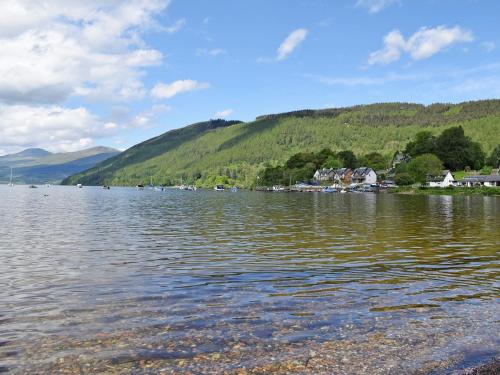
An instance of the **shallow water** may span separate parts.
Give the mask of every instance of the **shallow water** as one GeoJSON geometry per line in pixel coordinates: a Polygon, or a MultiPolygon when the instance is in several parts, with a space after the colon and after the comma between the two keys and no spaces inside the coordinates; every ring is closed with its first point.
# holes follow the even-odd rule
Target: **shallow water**
{"type": "Polygon", "coordinates": [[[60,187],[36,188],[0,186],[0,372],[26,373],[83,372],[193,372],[247,371],[369,373],[453,371],[499,355],[500,197],[407,196],[384,194],[304,194],[196,191],[165,191],[60,187]]]}

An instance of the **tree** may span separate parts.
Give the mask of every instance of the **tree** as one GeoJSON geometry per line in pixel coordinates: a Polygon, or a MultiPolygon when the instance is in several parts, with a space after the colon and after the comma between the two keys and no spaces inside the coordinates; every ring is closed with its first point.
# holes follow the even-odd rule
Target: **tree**
{"type": "Polygon", "coordinates": [[[444,164],[446,168],[453,170],[462,170],[467,166],[474,167],[479,166],[479,170],[484,162],[484,155],[479,144],[471,141],[469,137],[465,136],[463,128],[460,126],[447,129],[443,131],[436,141],[436,149],[435,153],[444,164]]]}
{"type": "Polygon", "coordinates": [[[338,157],[334,156],[330,156],[322,165],[322,168],[332,168],[336,169],[341,168],[343,167],[342,162],[338,157]]]}
{"type": "Polygon", "coordinates": [[[401,172],[403,173],[397,173],[395,176],[395,181],[396,185],[403,186],[412,185],[415,181],[411,175],[410,174],[406,172],[401,172]]]}
{"type": "Polygon", "coordinates": [[[315,160],[315,156],[313,153],[309,152],[301,152],[303,153],[298,153],[290,157],[286,163],[285,166],[290,169],[300,168],[304,167],[307,163],[314,162],[315,160]]]}
{"type": "Polygon", "coordinates": [[[499,168],[500,166],[500,145],[497,145],[491,153],[487,160],[486,159],[486,164],[494,168],[499,168]]]}
{"type": "Polygon", "coordinates": [[[473,142],[472,141],[469,147],[469,153],[471,164],[475,170],[479,170],[484,166],[485,162],[485,154],[482,149],[479,143],[473,142]]]}
{"type": "Polygon", "coordinates": [[[355,155],[352,151],[348,150],[344,151],[342,151],[337,154],[337,157],[341,160],[343,167],[349,168],[353,169],[357,167],[358,163],[357,159],[355,155]]]}
{"type": "Polygon", "coordinates": [[[409,142],[406,147],[405,154],[408,154],[414,157],[425,154],[434,153],[436,152],[436,138],[431,132],[427,131],[423,131],[416,134],[415,141],[409,142]]]}
{"type": "Polygon", "coordinates": [[[381,170],[385,169],[387,165],[387,161],[385,157],[379,153],[377,152],[372,152],[362,157],[360,163],[364,166],[370,167],[371,168],[375,170],[381,170]]]}
{"type": "Polygon", "coordinates": [[[424,183],[426,182],[428,176],[437,175],[441,175],[443,168],[443,164],[440,159],[436,156],[432,154],[425,154],[417,157],[413,159],[409,162],[407,167],[408,173],[413,179],[415,182],[424,183]]]}
{"type": "Polygon", "coordinates": [[[318,168],[324,164],[329,158],[335,157],[335,153],[330,149],[329,148],[325,148],[316,154],[315,153],[315,158],[314,162],[315,162],[317,168],[318,168]]]}

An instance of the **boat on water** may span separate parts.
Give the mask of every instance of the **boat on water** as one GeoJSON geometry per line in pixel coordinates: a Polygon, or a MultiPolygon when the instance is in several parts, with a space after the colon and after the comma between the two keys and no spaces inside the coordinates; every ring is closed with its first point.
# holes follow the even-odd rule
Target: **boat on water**
{"type": "Polygon", "coordinates": [[[135,187],[139,190],[144,190],[144,185],[143,184],[139,184],[135,187]]]}
{"type": "Polygon", "coordinates": [[[10,179],[9,186],[12,187],[14,186],[13,181],[13,168],[11,167],[10,179]]]}
{"type": "Polygon", "coordinates": [[[285,190],[286,189],[282,186],[277,185],[273,186],[272,190],[275,192],[284,192],[285,190]]]}
{"type": "Polygon", "coordinates": [[[28,187],[33,189],[34,188],[39,188],[35,185],[29,185],[28,187]]]}
{"type": "Polygon", "coordinates": [[[104,185],[103,184],[102,189],[109,190],[110,190],[110,186],[106,185],[104,185]]]}
{"type": "Polygon", "coordinates": [[[214,188],[215,191],[224,191],[225,189],[224,185],[216,185],[214,188]]]}
{"type": "Polygon", "coordinates": [[[197,190],[196,186],[192,185],[180,185],[179,188],[179,190],[191,191],[195,191],[197,190]]]}
{"type": "Polygon", "coordinates": [[[231,192],[238,192],[238,187],[234,186],[231,188],[231,192]]]}
{"type": "Polygon", "coordinates": [[[337,189],[336,189],[332,187],[326,187],[322,189],[321,192],[326,193],[334,193],[338,192],[337,189]]]}
{"type": "Polygon", "coordinates": [[[83,186],[83,185],[79,183],[79,184],[76,185],[77,188],[82,188],[83,186]]]}

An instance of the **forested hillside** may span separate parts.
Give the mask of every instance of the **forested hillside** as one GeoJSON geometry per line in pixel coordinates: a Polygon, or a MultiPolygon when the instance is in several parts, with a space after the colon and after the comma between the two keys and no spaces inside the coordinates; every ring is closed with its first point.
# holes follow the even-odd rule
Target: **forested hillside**
{"type": "Polygon", "coordinates": [[[329,148],[335,151],[350,150],[359,155],[378,152],[389,157],[397,150],[402,150],[419,131],[426,130],[436,135],[450,127],[460,125],[472,140],[479,143],[487,154],[500,142],[500,99],[453,104],[436,104],[428,106],[408,103],[395,103],[377,104],[335,109],[315,110],[306,110],[280,114],[260,116],[253,122],[245,123],[214,120],[171,131],[135,146],[117,156],[106,161],[89,170],[66,179],[63,183],[70,184],[81,183],[89,185],[109,184],[118,185],[132,185],[149,182],[151,175],[156,184],[175,184],[181,181],[209,186],[218,183],[249,185],[256,183],[256,175],[266,166],[285,162],[290,156],[299,152],[314,151],[329,148]]]}

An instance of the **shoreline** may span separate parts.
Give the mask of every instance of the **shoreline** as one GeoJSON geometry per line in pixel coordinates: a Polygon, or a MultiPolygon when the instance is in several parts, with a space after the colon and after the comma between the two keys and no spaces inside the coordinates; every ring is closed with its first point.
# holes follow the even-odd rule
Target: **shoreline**
{"type": "Polygon", "coordinates": [[[439,195],[462,196],[470,196],[474,195],[489,196],[500,196],[500,187],[458,187],[440,188],[418,187],[411,187],[401,187],[391,188],[388,192],[392,194],[411,195],[439,195]]]}

